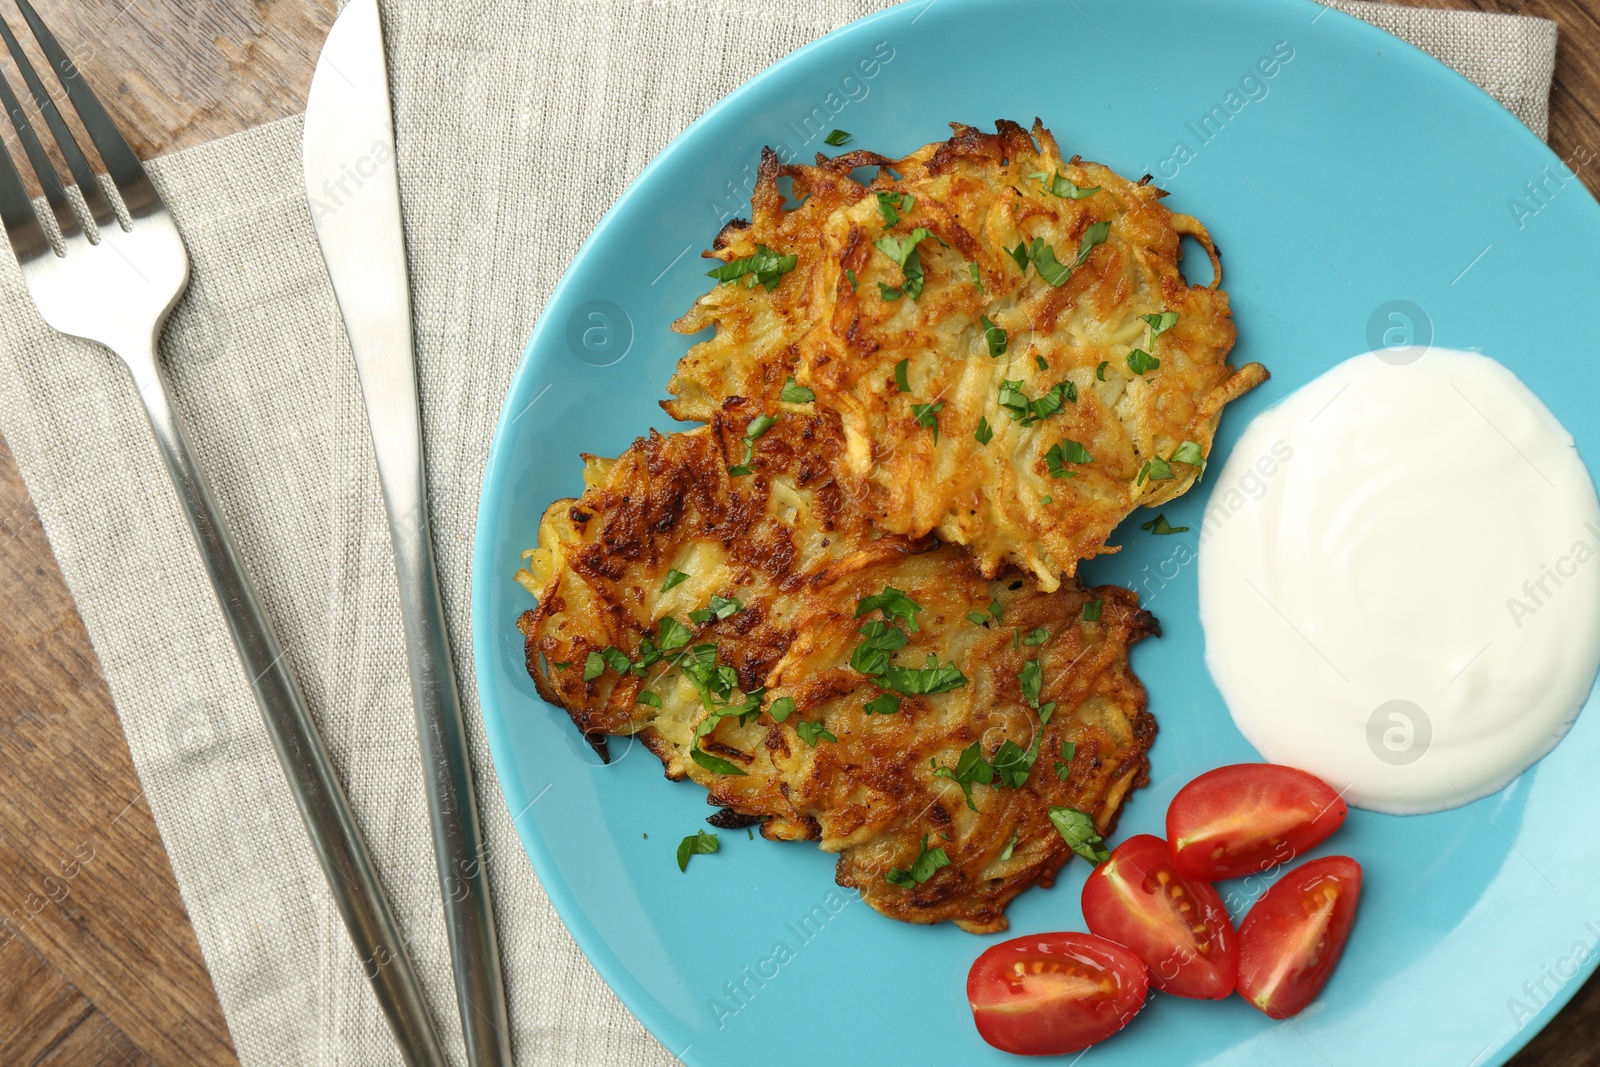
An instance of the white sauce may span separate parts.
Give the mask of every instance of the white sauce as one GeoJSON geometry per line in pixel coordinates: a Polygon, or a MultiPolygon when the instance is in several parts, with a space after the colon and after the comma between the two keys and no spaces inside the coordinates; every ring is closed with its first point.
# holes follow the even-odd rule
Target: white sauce
{"type": "Polygon", "coordinates": [[[1367,354],[1341,364],[1253,420],[1217,477],[1200,536],[1199,591],[1208,665],[1238,727],[1266,760],[1297,766],[1320,776],[1361,807],[1405,815],[1455,807],[1499,790],[1555,746],[1587,700],[1600,665],[1600,501],[1569,433],[1513,373],[1481,354],[1425,349],[1367,354]]]}

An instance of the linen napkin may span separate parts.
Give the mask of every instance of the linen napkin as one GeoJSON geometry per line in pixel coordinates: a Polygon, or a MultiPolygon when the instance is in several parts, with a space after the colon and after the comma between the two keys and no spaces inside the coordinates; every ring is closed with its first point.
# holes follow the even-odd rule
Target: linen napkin
{"type": "MultiPolygon", "coordinates": [[[[469,597],[470,553],[482,472],[501,400],[539,310],[587,234],[630,180],[693,118],[765,66],[825,32],[886,5],[876,0],[795,0],[776,11],[763,0],[396,0],[385,2],[438,557],[465,695],[500,921],[517,1051],[525,1063],[646,1066],[676,1062],[624,1009],[573,944],[528,865],[492,769],[472,685],[472,627],[469,597]]],[[[100,349],[58,337],[39,321],[9,256],[0,256],[0,419],[96,649],[242,1061],[248,1065],[380,1065],[399,1061],[315,862],[124,370],[100,349]]],[[[178,406],[319,723],[405,928],[436,1017],[453,1048],[460,1037],[421,784],[388,537],[356,376],[301,191],[297,117],[159,160],[150,167],[193,256],[193,284],[166,331],[163,347],[178,406]]],[[[1338,6],[1421,44],[1485,87],[1543,137],[1556,28],[1545,20],[1343,3],[1338,6]]]]}

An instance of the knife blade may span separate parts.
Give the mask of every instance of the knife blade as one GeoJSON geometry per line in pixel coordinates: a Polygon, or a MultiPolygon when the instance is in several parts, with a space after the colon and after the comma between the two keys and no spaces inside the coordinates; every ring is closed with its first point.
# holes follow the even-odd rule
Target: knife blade
{"type": "Polygon", "coordinates": [[[512,1063],[510,1031],[484,847],[459,692],[433,552],[392,109],[378,0],[352,0],[337,17],[317,64],[308,98],[303,139],[305,183],[314,225],[343,318],[360,379],[391,530],[430,823],[468,1062],[475,1067],[512,1063]]]}

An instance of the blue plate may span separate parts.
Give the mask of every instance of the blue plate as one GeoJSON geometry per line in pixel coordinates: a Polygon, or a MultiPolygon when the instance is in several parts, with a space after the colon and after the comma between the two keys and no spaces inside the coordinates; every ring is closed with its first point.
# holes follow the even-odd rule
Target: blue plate
{"type": "MultiPolygon", "coordinates": [[[[853,1063],[1014,1063],[977,1038],[964,999],[969,962],[994,939],[891,922],[833,884],[833,860],[811,847],[722,834],[723,850],[678,873],[675,845],[709,814],[699,786],[669,783],[643,746],[613,741],[614,765],[601,767],[562,713],[535,696],[514,621],[534,600],[510,580],[546,504],[580,491],[579,450],[614,456],[649,426],[669,427],[656,401],[689,341],[667,327],[709,285],[700,256],[725,216],[742,213],[761,145],[808,159],[834,126],[852,131],[856,144],[896,155],[946,135],[944,122],[1043,117],[1065,148],[1129,174],[1153,173],[1175,209],[1201,216],[1221,245],[1240,338],[1233,361],[1261,360],[1274,376],[1226,417],[1218,444],[1226,452],[1249,417],[1344,358],[1385,344],[1426,342],[1490,353],[1513,369],[1575,434],[1585,455],[1600,453],[1600,360],[1583,322],[1600,289],[1600,209],[1556,156],[1490,98],[1425,54],[1355,19],[1301,0],[1139,0],[1121,3],[940,0],[892,9],[842,29],[776,65],[710,111],[659,156],[602,222],[547,306],[507,398],[484,486],[475,555],[474,643],[485,722],[503,791],[542,883],[588,957],[653,1034],[691,1065],[812,1065],[846,1058],[853,1063]]],[[[1367,873],[1358,921],[1341,964],[1319,1000],[1291,1023],[1273,1023],[1238,999],[1201,1003],[1154,994],[1140,1020],[1093,1052],[1095,1064],[1502,1064],[1578,989],[1597,962],[1600,798],[1590,771],[1600,760],[1600,716],[1588,712],[1553,754],[1501,793],[1462,809],[1410,819],[1357,812],[1327,847],[1360,859],[1367,873]]],[[[1207,486],[1164,510],[1190,533],[1158,538],[1124,529],[1125,551],[1089,566],[1089,578],[1136,587],[1166,628],[1134,653],[1161,731],[1152,753],[1152,784],[1128,803],[1117,835],[1161,833],[1166,805],[1179,785],[1213,766],[1258,758],[1235,729],[1205,669],[1193,561],[1207,486]]],[[[1078,900],[1087,865],[1071,863],[1055,889],[1028,891],[1009,910],[1014,933],[1083,928],[1078,900]]],[[[1265,887],[1242,882],[1225,885],[1235,916],[1265,887]]]]}

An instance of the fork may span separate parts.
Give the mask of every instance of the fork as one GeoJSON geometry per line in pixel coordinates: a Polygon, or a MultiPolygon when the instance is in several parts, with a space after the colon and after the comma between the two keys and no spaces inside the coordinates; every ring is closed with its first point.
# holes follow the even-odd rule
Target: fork
{"type": "Polygon", "coordinates": [[[390,904],[293,673],[262,609],[173,407],[156,351],[159,330],[189,282],[189,257],[171,216],[135,154],[28,0],[15,2],[80,119],[124,210],[119,213],[10,27],[0,18],[4,41],[72,176],[71,186],[63,183],[4,74],[0,72],[0,97],[47,201],[57,240],[44,228],[10,154],[0,145],[0,217],[28,289],[44,321],[60,333],[102,344],[124,361],[133,378],[261,713],[331,891],[406,1063],[444,1067],[446,1057],[390,904]]]}

